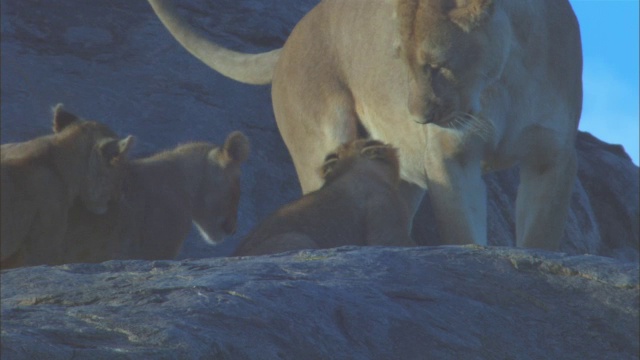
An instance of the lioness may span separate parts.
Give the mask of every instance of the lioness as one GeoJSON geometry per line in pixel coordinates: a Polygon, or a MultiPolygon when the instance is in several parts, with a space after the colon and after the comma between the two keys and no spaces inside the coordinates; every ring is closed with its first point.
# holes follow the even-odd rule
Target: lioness
{"type": "Polygon", "coordinates": [[[415,245],[408,234],[409,211],[398,190],[399,178],[399,162],[396,149],[375,140],[357,140],[340,146],[335,152],[328,154],[320,170],[321,176],[325,182],[321,188],[305,195],[300,199],[282,207],[256,227],[243,241],[234,254],[235,256],[260,255],[300,249],[327,248],[349,245],[372,245],[405,246],[415,245]]]}
{"type": "Polygon", "coordinates": [[[177,255],[194,222],[204,238],[210,244],[218,243],[227,235],[235,232],[240,191],[241,164],[247,159],[250,150],[248,140],[240,131],[229,134],[222,148],[209,143],[191,143],[141,159],[131,160],[123,165],[125,172],[122,198],[104,216],[97,216],[76,205],[70,213],[68,230],[65,239],[65,253],[64,262],[100,262],[113,259],[172,259],[177,255]]]}
{"type": "Polygon", "coordinates": [[[582,105],[582,54],[579,26],[568,0],[323,0],[296,25],[283,48],[260,54],[243,54],[225,49],[207,40],[176,14],[169,0],[149,0],[155,12],[176,39],[189,51],[212,68],[235,80],[253,84],[272,82],[273,106],[279,130],[290,152],[304,192],[308,193],[321,185],[321,179],[313,172],[325,153],[337,145],[362,136],[370,136],[398,146],[401,156],[401,177],[407,182],[402,185],[408,203],[416,209],[428,187],[441,237],[448,244],[487,243],[486,191],[482,173],[519,164],[521,181],[517,195],[516,238],[518,246],[558,249],[577,167],[574,142],[582,105]]]}
{"type": "Polygon", "coordinates": [[[62,256],[62,240],[67,224],[67,213],[73,202],[77,200],[89,211],[100,214],[106,211],[110,199],[118,196],[121,182],[121,163],[133,142],[131,135],[122,141],[106,126],[98,122],[83,120],[62,108],[62,103],[53,108],[53,134],[36,138],[27,142],[2,145],[0,162],[1,170],[0,190],[1,214],[1,252],[0,267],[5,268],[29,265],[57,263],[62,256]]]}

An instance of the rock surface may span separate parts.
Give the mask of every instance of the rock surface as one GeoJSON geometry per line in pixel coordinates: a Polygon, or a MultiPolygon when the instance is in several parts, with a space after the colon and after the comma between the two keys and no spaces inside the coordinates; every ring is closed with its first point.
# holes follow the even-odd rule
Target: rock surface
{"type": "MultiPolygon", "coordinates": [[[[194,231],[182,250],[181,258],[195,258],[226,255],[237,245],[237,241],[261,219],[280,206],[300,196],[300,190],[290,158],[277,130],[271,107],[270,87],[244,85],[222,77],[187,53],[166,31],[145,1],[115,0],[103,2],[76,0],[34,2],[2,0],[1,103],[1,142],[20,141],[50,132],[50,106],[62,101],[71,110],[88,117],[105,121],[122,135],[131,134],[138,136],[135,153],[142,155],[172,147],[179,143],[200,140],[222,143],[229,132],[239,130],[246,132],[253,144],[253,152],[244,170],[243,187],[237,236],[216,247],[207,246],[194,231]]],[[[604,144],[585,132],[578,136],[579,178],[575,183],[571,209],[561,250],[573,254],[598,254],[637,262],[640,243],[639,226],[639,171],[620,146],[604,144]]],[[[183,14],[213,39],[234,49],[250,52],[258,52],[281,46],[298,20],[319,1],[315,0],[182,0],[178,3],[183,14]]],[[[514,245],[514,206],[518,177],[516,168],[485,177],[489,194],[489,241],[491,245],[514,245]]],[[[441,244],[426,196],[412,232],[419,243],[428,245],[441,244]]]]}
{"type": "MultiPolygon", "coordinates": [[[[586,133],[578,134],[579,168],[562,250],[571,254],[598,254],[608,256],[574,256],[506,248],[450,247],[340,249],[302,252],[266,257],[147,262],[138,261],[16,269],[2,272],[2,359],[112,359],[125,358],[314,359],[342,358],[359,359],[635,359],[639,356],[638,327],[639,172],[621,147],[604,143],[586,133]]],[[[183,142],[201,140],[222,143],[229,132],[240,129],[251,138],[254,150],[244,171],[238,235],[215,247],[206,246],[194,232],[184,246],[181,258],[224,256],[234,249],[238,240],[271,211],[301,195],[291,160],[275,126],[268,87],[243,85],[224,78],[193,58],[168,34],[145,1],[115,0],[97,3],[78,0],[32,2],[1,0],[1,142],[21,141],[50,132],[50,107],[60,101],[76,113],[104,121],[121,134],[137,135],[136,154],[145,155],[183,142]]],[[[180,0],[181,12],[216,41],[240,51],[257,52],[280,46],[296,23],[318,0],[180,0]]],[[[513,246],[517,169],[486,176],[489,198],[489,243],[513,246]]],[[[427,196],[419,212],[412,235],[423,245],[440,244],[427,196]]]]}
{"type": "MultiPolygon", "coordinates": [[[[638,302],[639,194],[638,169],[619,146],[606,144],[586,133],[578,134],[579,169],[562,250],[571,254],[599,254],[615,258],[567,255],[498,247],[344,248],[322,251],[308,251],[265,257],[146,262],[137,261],[15,269],[1,272],[2,319],[1,359],[139,359],[143,358],[292,359],[637,359],[639,354],[638,302]]],[[[104,121],[120,133],[138,136],[136,154],[143,155],[190,141],[201,140],[221,143],[229,132],[240,129],[252,139],[253,151],[244,173],[238,236],[216,247],[207,247],[194,232],[185,245],[181,259],[228,255],[242,236],[271,211],[301,194],[290,158],[275,126],[268,86],[247,86],[224,78],[193,58],[167,33],[145,1],[1,1],[1,142],[21,141],[50,132],[50,107],[60,101],[76,113],[104,121]]],[[[256,52],[279,47],[295,24],[318,0],[180,0],[181,12],[216,41],[241,51],[256,52]]],[[[489,193],[489,238],[492,245],[514,245],[514,202],[518,177],[515,169],[486,176],[489,193]]],[[[413,236],[424,245],[437,245],[439,241],[427,197],[416,220],[413,236]]]]}
{"type": "Polygon", "coordinates": [[[499,247],[489,248],[469,247],[365,248],[348,247],[328,250],[295,252],[275,256],[174,261],[113,261],[100,264],[84,264],[16,269],[2,272],[2,359],[140,359],[145,358],[180,359],[578,359],[637,359],[639,355],[638,265],[598,256],[574,256],[499,247]]]}

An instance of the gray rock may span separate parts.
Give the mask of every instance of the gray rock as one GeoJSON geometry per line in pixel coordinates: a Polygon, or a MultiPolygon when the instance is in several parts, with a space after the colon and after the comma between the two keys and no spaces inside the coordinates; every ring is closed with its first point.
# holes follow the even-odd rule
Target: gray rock
{"type": "Polygon", "coordinates": [[[470,246],[466,247],[368,248],[350,247],[326,250],[296,252],[273,256],[173,261],[113,261],[100,264],[83,264],[15,269],[2,272],[2,359],[138,359],[143,358],[166,359],[600,359],[637,359],[639,354],[638,265],[598,256],[577,256],[507,248],[470,246]]]}
{"type": "MultiPolygon", "coordinates": [[[[638,169],[619,146],[606,144],[583,132],[578,138],[580,166],[562,250],[571,254],[600,254],[619,259],[586,255],[577,256],[499,247],[344,248],[264,257],[145,262],[137,261],[15,269],[1,272],[2,326],[1,359],[139,359],[143,358],[270,359],[637,359],[639,354],[638,306],[639,192],[638,169]]],[[[240,129],[252,139],[253,151],[244,173],[238,236],[216,247],[207,247],[194,233],[183,248],[182,259],[228,255],[239,239],[271,211],[301,195],[291,160],[275,126],[268,87],[247,86],[224,78],[193,58],[169,35],[144,1],[112,0],[107,2],[76,0],[34,2],[1,0],[1,143],[21,141],[50,132],[50,107],[60,101],[73,111],[104,121],[123,135],[137,135],[137,154],[144,155],[188,141],[203,140],[221,144],[228,133],[240,129]]],[[[238,50],[256,52],[281,46],[293,26],[318,0],[180,0],[181,11],[214,40],[238,50]]],[[[486,176],[489,197],[489,238],[492,245],[514,245],[514,202],[518,177],[516,169],[486,176]]],[[[424,245],[437,245],[439,241],[427,198],[421,208],[413,234],[424,245]]]]}

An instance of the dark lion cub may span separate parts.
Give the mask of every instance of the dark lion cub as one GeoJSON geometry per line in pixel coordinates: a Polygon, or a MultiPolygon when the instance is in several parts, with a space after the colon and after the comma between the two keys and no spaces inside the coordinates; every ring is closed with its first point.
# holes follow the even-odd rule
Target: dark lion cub
{"type": "Polygon", "coordinates": [[[347,245],[367,245],[408,246],[415,245],[408,233],[409,212],[398,191],[399,177],[399,163],[396,149],[375,140],[357,140],[340,146],[335,152],[328,154],[320,170],[324,185],[318,190],[310,193],[278,210],[255,228],[243,241],[234,255],[238,256],[271,254],[290,250],[320,248],[329,248],[347,245]]]}
{"type": "Polygon", "coordinates": [[[8,268],[28,265],[51,264],[60,262],[64,252],[62,243],[67,224],[67,214],[73,203],[79,201],[85,210],[97,214],[104,214],[108,209],[109,201],[119,194],[122,175],[122,161],[134,141],[131,136],[121,140],[105,125],[95,121],[86,121],[63,109],[61,103],[54,108],[53,127],[54,133],[21,143],[3,144],[1,150],[1,178],[0,182],[1,216],[1,268],[8,268]]]}

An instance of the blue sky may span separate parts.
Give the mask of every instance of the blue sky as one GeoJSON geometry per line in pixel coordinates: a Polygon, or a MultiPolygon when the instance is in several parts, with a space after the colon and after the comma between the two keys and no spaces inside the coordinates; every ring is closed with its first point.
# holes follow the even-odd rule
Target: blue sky
{"type": "Polygon", "coordinates": [[[622,144],[637,166],[639,162],[639,96],[639,0],[570,0],[580,23],[583,44],[584,66],[583,78],[584,84],[584,102],[580,129],[591,133],[602,140],[611,143],[622,144]]]}

